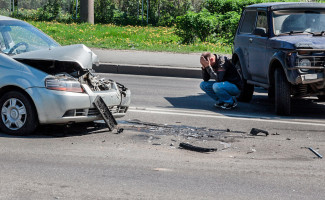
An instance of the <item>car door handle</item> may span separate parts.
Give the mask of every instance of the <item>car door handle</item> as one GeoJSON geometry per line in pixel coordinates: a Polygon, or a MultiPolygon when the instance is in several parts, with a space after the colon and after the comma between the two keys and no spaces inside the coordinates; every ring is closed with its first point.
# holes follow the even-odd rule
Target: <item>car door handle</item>
{"type": "Polygon", "coordinates": [[[253,38],[249,38],[250,43],[254,42],[253,41],[253,38]]]}

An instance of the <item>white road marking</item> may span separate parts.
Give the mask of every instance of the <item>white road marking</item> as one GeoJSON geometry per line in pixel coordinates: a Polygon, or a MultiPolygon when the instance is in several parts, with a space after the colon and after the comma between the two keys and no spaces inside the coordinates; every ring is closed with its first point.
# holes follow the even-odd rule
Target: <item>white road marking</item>
{"type": "Polygon", "coordinates": [[[250,121],[269,122],[273,123],[292,124],[303,125],[320,126],[324,126],[325,128],[325,120],[323,121],[319,120],[297,119],[289,119],[282,117],[276,117],[278,119],[274,119],[275,117],[268,117],[270,118],[259,116],[249,115],[231,114],[227,114],[227,116],[217,113],[206,111],[205,112],[189,110],[173,109],[148,108],[130,107],[128,111],[130,112],[147,113],[155,114],[174,115],[184,116],[199,117],[211,118],[224,119],[233,119],[245,121],[250,121]]]}

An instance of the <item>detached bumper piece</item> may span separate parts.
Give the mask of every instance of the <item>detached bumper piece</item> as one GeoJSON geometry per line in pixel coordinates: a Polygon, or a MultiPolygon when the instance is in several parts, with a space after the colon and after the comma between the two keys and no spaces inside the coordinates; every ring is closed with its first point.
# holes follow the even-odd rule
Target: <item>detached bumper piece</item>
{"type": "Polygon", "coordinates": [[[106,123],[110,131],[112,131],[115,127],[117,124],[117,123],[114,117],[107,106],[103,100],[100,96],[97,96],[94,102],[93,103],[98,110],[101,114],[101,115],[106,123]]]}

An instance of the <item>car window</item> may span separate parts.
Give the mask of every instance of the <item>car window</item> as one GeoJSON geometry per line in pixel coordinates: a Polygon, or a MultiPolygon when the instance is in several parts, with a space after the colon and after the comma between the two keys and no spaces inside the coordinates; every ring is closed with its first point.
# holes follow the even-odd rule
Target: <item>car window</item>
{"type": "Polygon", "coordinates": [[[288,10],[284,10],[280,11],[275,11],[273,12],[274,34],[277,35],[284,33],[297,32],[320,32],[325,31],[325,12],[316,10],[300,10],[296,11],[288,10]]]}
{"type": "Polygon", "coordinates": [[[244,16],[244,18],[239,32],[242,33],[252,33],[254,29],[256,20],[256,11],[245,11],[244,16]]]}
{"type": "Polygon", "coordinates": [[[1,39],[0,37],[1,46],[1,50],[3,53],[13,55],[37,50],[44,49],[54,48],[60,45],[45,34],[34,27],[24,22],[16,20],[0,20],[0,31],[1,39]]]}
{"type": "Polygon", "coordinates": [[[1,51],[6,48],[5,45],[4,40],[2,34],[0,34],[0,49],[1,51]]]}
{"type": "Polygon", "coordinates": [[[28,44],[34,47],[37,47],[48,46],[48,45],[44,40],[40,40],[38,36],[32,32],[30,31],[28,31],[24,28],[20,26],[12,26],[11,28],[12,30],[10,34],[11,34],[11,37],[15,45],[16,44],[20,42],[28,42],[28,44]]]}
{"type": "Polygon", "coordinates": [[[257,21],[256,28],[264,29],[266,33],[268,33],[268,29],[267,16],[266,12],[262,11],[260,11],[259,10],[258,15],[257,21]]]}

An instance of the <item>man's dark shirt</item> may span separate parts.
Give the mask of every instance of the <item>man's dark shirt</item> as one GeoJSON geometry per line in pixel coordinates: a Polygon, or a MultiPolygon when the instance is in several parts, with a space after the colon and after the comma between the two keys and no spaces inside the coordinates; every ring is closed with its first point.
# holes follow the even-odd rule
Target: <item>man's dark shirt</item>
{"type": "Polygon", "coordinates": [[[216,58],[216,60],[215,65],[202,69],[202,77],[204,81],[208,81],[211,78],[215,79],[216,82],[223,82],[227,81],[234,84],[235,84],[240,90],[242,85],[242,81],[240,76],[237,70],[227,57],[223,56],[220,56],[215,54],[216,58]]]}

